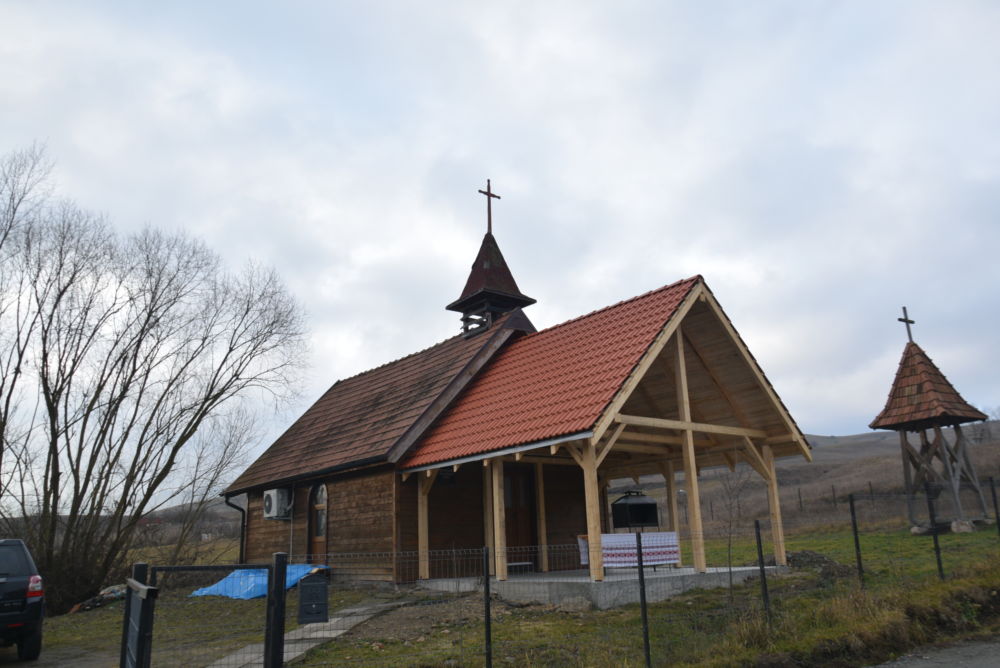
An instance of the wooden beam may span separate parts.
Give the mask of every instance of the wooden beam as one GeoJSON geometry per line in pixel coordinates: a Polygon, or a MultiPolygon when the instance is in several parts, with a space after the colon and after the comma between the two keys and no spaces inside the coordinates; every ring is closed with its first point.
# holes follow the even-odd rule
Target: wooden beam
{"type": "Polygon", "coordinates": [[[439,469],[429,469],[426,477],[421,477],[417,479],[418,485],[417,514],[418,524],[418,578],[423,579],[429,579],[430,575],[429,562],[429,532],[428,499],[431,488],[437,476],[439,469]]]}
{"type": "Polygon", "coordinates": [[[661,444],[678,446],[683,445],[683,439],[678,436],[673,436],[661,434],[650,434],[639,432],[624,431],[618,441],[622,443],[628,442],[661,444]]]}
{"type": "Polygon", "coordinates": [[[757,438],[767,438],[767,433],[761,430],[693,422],[685,419],[678,420],[641,416],[636,416],[621,414],[617,414],[614,419],[623,424],[681,431],[688,431],[735,436],[747,436],[757,438]]]}
{"type": "Polygon", "coordinates": [[[750,465],[763,479],[768,480],[770,476],[768,466],[762,455],[750,438],[745,438],[743,451],[746,456],[746,460],[750,465]]]}
{"type": "Polygon", "coordinates": [[[584,466],[583,459],[580,449],[579,445],[565,445],[564,448],[572,457],[579,466],[582,467],[584,466]]]}
{"type": "Polygon", "coordinates": [[[491,469],[485,467],[482,472],[483,484],[483,513],[484,543],[488,549],[490,558],[488,567],[489,575],[495,575],[495,550],[493,524],[493,512],[492,475],[491,469]]]}
{"type": "Polygon", "coordinates": [[[665,445],[661,446],[653,445],[620,443],[616,447],[616,451],[623,453],[656,454],[669,456],[673,453],[678,452],[665,445]]]}
{"type": "Polygon", "coordinates": [[[495,574],[498,580],[506,580],[508,575],[507,559],[505,503],[503,462],[494,460],[491,464],[492,478],[493,504],[494,551],[495,557],[495,574]]]}
{"type": "Polygon", "coordinates": [[[646,351],[630,375],[618,390],[614,398],[609,404],[593,430],[594,436],[600,438],[613,422],[616,416],[624,405],[648,370],[664,348],[676,329],[704,290],[703,282],[699,281],[690,291],[663,328],[646,351]]]}
{"type": "Polygon", "coordinates": [[[776,565],[787,566],[787,560],[778,484],[774,462],[773,452],[770,446],[766,445],[763,448],[763,458],[766,464],[769,475],[767,483],[768,501],[770,516],[772,540],[776,565]]]}
{"type": "MultiPolygon", "coordinates": [[[[665,483],[666,503],[668,518],[668,523],[667,530],[680,533],[680,518],[678,508],[675,469],[673,462],[663,462],[659,467],[664,478],[665,483]]],[[[678,561],[675,567],[679,567],[682,565],[680,552],[678,554],[678,561]]]]}
{"type": "Polygon", "coordinates": [[[601,542],[600,495],[598,483],[595,446],[589,442],[584,448],[581,456],[584,481],[585,505],[589,552],[589,562],[590,574],[592,581],[600,581],[604,580],[603,563],[603,556],[601,542]]]}
{"type": "Polygon", "coordinates": [[[524,463],[538,463],[548,465],[579,466],[570,458],[557,458],[545,456],[536,456],[526,455],[520,460],[524,463]]]}
{"type": "Polygon", "coordinates": [[[748,427],[750,422],[745,413],[737,403],[729,391],[719,378],[717,371],[708,360],[707,356],[702,353],[696,341],[689,337],[685,337],[685,341],[699,362],[705,370],[709,378],[729,406],[733,414],[741,426],[748,427]]]}
{"type": "Polygon", "coordinates": [[[624,424],[618,424],[615,428],[607,442],[596,456],[596,466],[599,467],[615,445],[617,440],[626,427],[624,424]]]}
{"type": "Polygon", "coordinates": [[[549,568],[549,563],[545,498],[544,475],[544,467],[540,462],[534,465],[535,478],[536,516],[536,528],[538,541],[539,557],[539,568],[541,572],[548,572],[549,568]]]}
{"type": "MultiPolygon", "coordinates": [[[[703,573],[707,571],[704,541],[704,533],[701,515],[699,486],[697,476],[697,469],[692,428],[688,427],[682,433],[685,442],[683,448],[684,465],[688,504],[688,520],[690,531],[694,566],[697,571],[703,573]]],[[[678,323],[675,335],[676,340],[674,369],[680,421],[673,421],[689,424],[691,418],[682,328],[678,323]]]]}

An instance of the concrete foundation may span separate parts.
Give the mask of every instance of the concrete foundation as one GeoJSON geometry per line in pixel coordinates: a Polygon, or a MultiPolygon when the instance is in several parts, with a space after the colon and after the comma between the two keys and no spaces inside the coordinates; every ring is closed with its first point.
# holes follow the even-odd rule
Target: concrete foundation
{"type": "MultiPolygon", "coordinates": [[[[639,585],[637,569],[609,569],[603,582],[590,581],[589,572],[583,570],[511,575],[505,582],[491,578],[491,591],[504,600],[512,602],[556,605],[567,604],[578,606],[584,602],[597,609],[606,609],[639,602],[639,585]]],[[[658,567],[655,571],[647,568],[645,572],[647,602],[661,601],[689,590],[725,587],[729,586],[729,568],[709,568],[706,573],[697,573],[694,568],[658,567]]],[[[454,593],[480,591],[482,587],[481,578],[470,577],[421,581],[420,586],[433,590],[454,593]]],[[[759,567],[736,567],[732,568],[733,584],[739,584],[759,575],[759,567]]],[[[767,574],[787,571],[787,567],[766,567],[767,574]]]]}

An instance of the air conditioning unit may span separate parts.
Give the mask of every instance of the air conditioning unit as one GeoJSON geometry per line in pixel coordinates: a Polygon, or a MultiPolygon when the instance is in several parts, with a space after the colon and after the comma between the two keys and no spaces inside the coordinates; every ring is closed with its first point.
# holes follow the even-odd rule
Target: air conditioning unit
{"type": "Polygon", "coordinates": [[[290,519],[291,503],[290,489],[284,488],[265,490],[263,500],[263,515],[265,519],[286,520],[290,519]]]}

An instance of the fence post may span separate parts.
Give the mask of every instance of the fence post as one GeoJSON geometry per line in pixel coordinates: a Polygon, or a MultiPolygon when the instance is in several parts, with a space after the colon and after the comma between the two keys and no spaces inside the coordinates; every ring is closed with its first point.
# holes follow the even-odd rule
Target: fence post
{"type": "Polygon", "coordinates": [[[852,529],[855,549],[857,570],[861,588],[865,588],[864,574],[862,562],[862,557],[857,519],[856,515],[854,494],[852,493],[848,496],[849,501],[852,529]]]}
{"type": "MultiPolygon", "coordinates": [[[[124,603],[124,612],[122,638],[120,653],[120,666],[127,666],[127,637],[129,625],[131,617],[131,596],[126,595],[124,603]]],[[[147,584],[148,569],[148,565],[142,562],[133,564],[131,575],[132,579],[142,584],[147,584]]]]}
{"type": "Polygon", "coordinates": [[[931,495],[931,486],[929,481],[925,481],[925,493],[927,500],[930,524],[939,577],[943,581],[945,578],[941,555],[934,504],[931,495]]]}
{"type": "Polygon", "coordinates": [[[800,512],[804,511],[802,495],[801,491],[801,487],[799,487],[798,490],[798,503],[800,512]]]}
{"type": "Polygon", "coordinates": [[[643,634],[645,663],[647,668],[651,668],[651,658],[647,606],[642,547],[642,533],[636,532],[636,538],[637,560],[639,580],[639,589],[642,629],[643,634]]]}
{"type": "Polygon", "coordinates": [[[484,640],[485,668],[492,668],[492,646],[491,623],[491,604],[490,581],[490,552],[488,546],[484,546],[483,551],[482,567],[484,599],[484,631],[485,635],[484,640]]]}
{"type": "Polygon", "coordinates": [[[771,620],[770,604],[766,576],[761,536],[760,523],[759,519],[754,520],[757,551],[759,570],[761,582],[761,589],[762,599],[769,624],[771,620]]]}
{"type": "Polygon", "coordinates": [[[998,510],[998,505],[996,488],[994,479],[991,475],[989,479],[994,509],[994,516],[996,527],[997,527],[998,537],[1000,537],[1000,510],[998,510]]]}
{"type": "Polygon", "coordinates": [[[264,650],[264,668],[280,668],[283,663],[284,646],[285,586],[288,558],[288,554],[283,552],[275,552],[273,556],[267,599],[267,608],[264,650]]]}

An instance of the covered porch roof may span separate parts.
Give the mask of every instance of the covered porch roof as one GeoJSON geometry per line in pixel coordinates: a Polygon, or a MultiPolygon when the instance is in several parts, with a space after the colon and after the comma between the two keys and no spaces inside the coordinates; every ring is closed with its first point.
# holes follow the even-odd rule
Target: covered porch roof
{"type": "MultiPolygon", "coordinates": [[[[421,474],[421,495],[428,493],[437,470],[481,461],[491,471],[495,499],[502,484],[502,461],[509,460],[548,465],[579,465],[584,474],[590,543],[599,549],[598,487],[613,479],[660,471],[672,489],[675,471],[684,470],[689,499],[698,499],[697,473],[704,468],[746,462],[769,483],[773,518],[781,531],[773,459],[788,456],[811,458],[808,443],[700,275],[517,340],[505,349],[398,465],[403,475],[421,474]]],[[[704,569],[704,554],[699,535],[695,545],[695,567],[704,569]]],[[[694,534],[700,534],[700,511],[695,503],[694,534]]],[[[597,580],[599,557],[590,561],[597,580]]]]}

